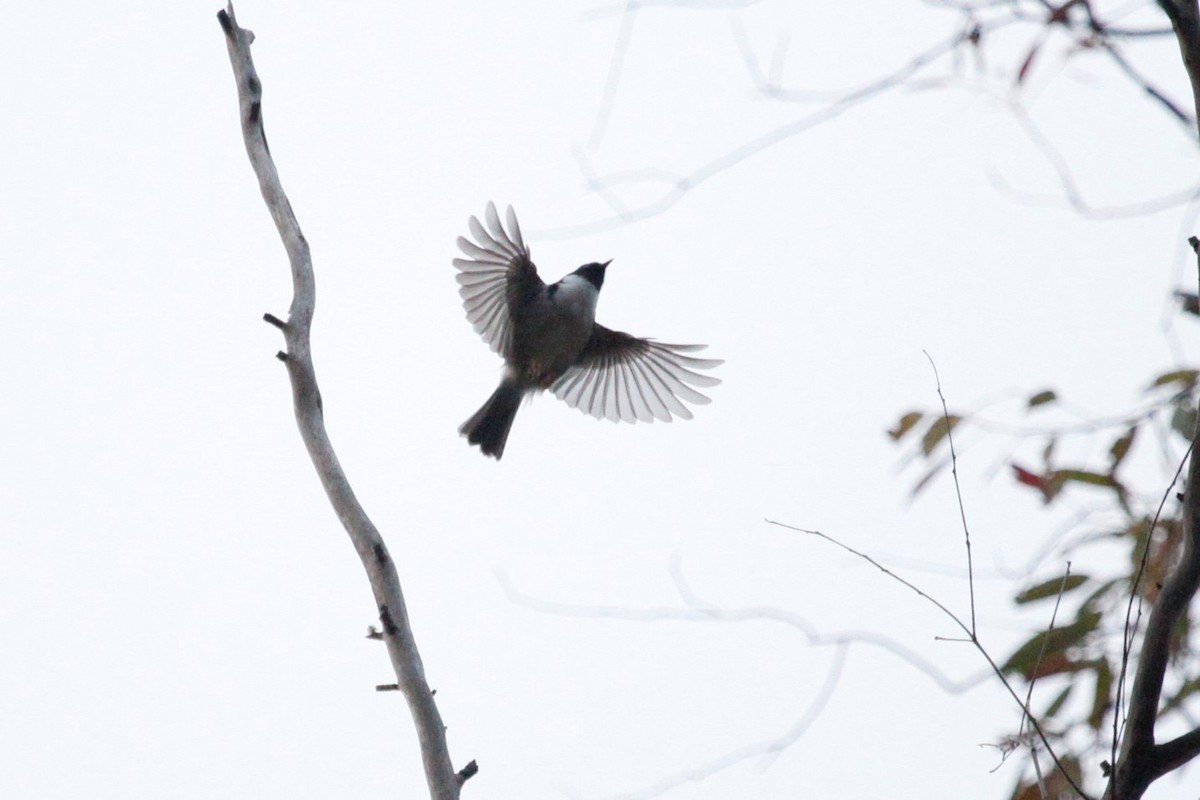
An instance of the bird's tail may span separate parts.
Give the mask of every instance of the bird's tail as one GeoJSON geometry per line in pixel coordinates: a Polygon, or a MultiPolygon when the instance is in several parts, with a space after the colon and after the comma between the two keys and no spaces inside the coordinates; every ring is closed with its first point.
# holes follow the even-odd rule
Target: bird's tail
{"type": "Polygon", "coordinates": [[[523,391],[517,386],[506,379],[499,386],[484,405],[459,428],[460,435],[466,436],[470,445],[479,445],[482,452],[499,460],[502,456],[511,427],[523,396],[523,391]]]}

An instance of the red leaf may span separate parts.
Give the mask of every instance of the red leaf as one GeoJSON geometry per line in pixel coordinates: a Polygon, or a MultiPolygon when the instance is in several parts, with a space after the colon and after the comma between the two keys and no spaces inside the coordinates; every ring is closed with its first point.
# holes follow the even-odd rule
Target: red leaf
{"type": "Polygon", "coordinates": [[[1017,482],[1037,489],[1044,492],[1046,487],[1046,483],[1044,477],[1014,463],[1012,465],[1017,482]]]}

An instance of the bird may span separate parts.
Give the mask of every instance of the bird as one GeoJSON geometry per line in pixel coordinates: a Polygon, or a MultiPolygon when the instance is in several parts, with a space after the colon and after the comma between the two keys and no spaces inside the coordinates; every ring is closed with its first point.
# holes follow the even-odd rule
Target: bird
{"type": "Polygon", "coordinates": [[[477,445],[485,456],[501,459],[516,414],[524,398],[547,390],[569,405],[598,419],[632,422],[694,417],[684,402],[706,405],[711,400],[692,387],[713,387],[722,381],[696,370],[710,370],[724,361],[690,356],[707,345],[668,344],[612,330],[594,321],[597,303],[610,261],[587,263],[549,286],[539,276],[511,205],[507,208],[505,229],[493,202],[488,203],[484,217],[487,227],[472,215],[467,222],[473,241],[461,235],[456,242],[465,257],[452,260],[467,319],[490,347],[504,359],[502,378],[493,395],[458,429],[472,447],[477,445]]]}

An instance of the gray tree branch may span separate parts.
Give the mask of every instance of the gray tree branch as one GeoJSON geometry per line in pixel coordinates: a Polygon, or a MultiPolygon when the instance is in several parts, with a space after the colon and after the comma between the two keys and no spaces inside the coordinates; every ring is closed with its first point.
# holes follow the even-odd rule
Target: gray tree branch
{"type": "Polygon", "coordinates": [[[473,761],[457,774],[453,768],[446,740],[445,728],[428,684],[411,629],[396,568],[379,533],[359,503],[338,460],[323,423],[323,409],[310,351],[310,328],[315,306],[315,285],[310,250],[283,189],[266,140],[262,116],[262,89],[250,53],[253,33],[237,25],[232,3],[217,14],[226,39],[238,92],[241,126],[248,157],[257,177],[262,195],[282,240],[290,262],[294,293],[286,323],[268,314],[266,320],[282,330],[288,350],[278,356],[285,363],[291,384],[297,425],[324,490],[365,567],[379,612],[383,637],[397,678],[397,686],[407,701],[417,732],[430,796],[435,800],[458,800],[462,783],[477,771],[473,761]]]}
{"type": "Polygon", "coordinates": [[[1170,20],[1180,46],[1182,58],[1193,92],[1193,118],[1196,122],[1200,133],[1200,9],[1196,0],[1158,0],[1158,5],[1170,20]]]}
{"type": "Polygon", "coordinates": [[[1177,768],[1200,752],[1200,735],[1194,731],[1162,745],[1156,745],[1154,729],[1158,716],[1164,679],[1171,651],[1171,640],[1180,619],[1187,611],[1200,586],[1200,463],[1196,456],[1200,439],[1199,430],[1189,451],[1190,462],[1183,497],[1183,540],[1180,560],[1162,586],[1149,616],[1142,642],[1128,707],[1128,713],[1119,755],[1113,768],[1105,795],[1106,800],[1137,800],[1154,780],[1177,768]]]}
{"type": "MultiPolygon", "coordinates": [[[[1168,665],[1172,634],[1200,587],[1200,467],[1196,456],[1200,446],[1199,430],[1190,450],[1191,459],[1183,499],[1183,545],[1179,562],[1165,582],[1151,611],[1144,636],[1129,703],[1129,711],[1119,757],[1113,768],[1105,797],[1114,800],[1134,800],[1140,797],[1154,780],[1186,763],[1200,753],[1200,731],[1194,730],[1162,745],[1155,744],[1154,726],[1157,720],[1165,672],[1168,665]]],[[[1197,0],[1158,0],[1158,5],[1170,20],[1179,43],[1183,62],[1193,91],[1193,111],[1200,112],[1200,10],[1197,0]]],[[[1200,244],[1194,236],[1189,242],[1200,258],[1200,244]]]]}

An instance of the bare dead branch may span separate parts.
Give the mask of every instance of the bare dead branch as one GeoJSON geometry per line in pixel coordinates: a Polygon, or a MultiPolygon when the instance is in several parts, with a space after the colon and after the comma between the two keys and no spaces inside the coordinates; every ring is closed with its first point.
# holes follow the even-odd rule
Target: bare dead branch
{"type": "Polygon", "coordinates": [[[662,7],[696,10],[728,10],[747,7],[760,2],[760,0],[623,0],[604,6],[599,6],[584,13],[584,17],[590,19],[596,19],[623,14],[629,14],[643,8],[662,7]]]}
{"type": "Polygon", "coordinates": [[[700,781],[744,761],[757,757],[776,758],[802,737],[819,716],[833,694],[844,670],[848,647],[844,645],[836,648],[834,657],[827,670],[825,680],[805,711],[788,729],[779,736],[742,746],[700,765],[668,775],[642,790],[620,796],[620,800],[650,800],[686,783],[700,781]]]}
{"type": "Polygon", "coordinates": [[[497,573],[500,584],[509,601],[541,613],[565,617],[616,619],[635,622],[745,623],[750,622],[770,622],[784,625],[799,631],[812,647],[835,647],[861,645],[876,648],[890,653],[925,675],[944,691],[955,694],[964,692],[982,683],[991,673],[987,670],[958,680],[946,674],[939,666],[892,638],[872,631],[849,630],[823,634],[804,617],[784,609],[766,606],[734,607],[721,607],[699,601],[685,582],[676,564],[672,566],[672,575],[681,598],[687,607],[656,607],[636,608],[606,605],[601,606],[554,602],[534,597],[514,587],[505,574],[497,573]]]}
{"type": "Polygon", "coordinates": [[[770,758],[776,757],[799,740],[821,713],[837,686],[850,648],[857,644],[874,644],[892,652],[927,674],[949,691],[961,691],[981,682],[986,673],[971,681],[956,684],[930,662],[885,637],[854,633],[819,635],[807,621],[795,614],[777,608],[761,607],[726,609],[702,603],[694,594],[682,576],[679,559],[674,559],[671,570],[676,587],[687,608],[629,608],[610,606],[591,606],[551,602],[535,598],[516,589],[502,572],[497,575],[508,600],[541,613],[581,618],[604,618],[643,622],[683,621],[690,622],[779,622],[801,631],[812,645],[834,646],[835,653],[827,671],[825,681],[801,716],[782,734],[737,748],[701,764],[677,771],[635,791],[616,795],[611,800],[650,800],[688,782],[700,781],[749,759],[762,756],[770,758]]]}
{"type": "Polygon", "coordinates": [[[638,5],[633,2],[628,2],[621,20],[613,55],[611,59],[601,102],[596,114],[588,145],[589,149],[595,150],[602,141],[613,108],[633,29],[638,5]]]}
{"type": "Polygon", "coordinates": [[[686,174],[680,175],[659,169],[629,170],[589,178],[589,187],[600,194],[612,206],[615,216],[573,226],[538,230],[537,234],[545,238],[568,238],[610,230],[663,213],[678,202],[695,187],[770,148],[837,117],[879,94],[904,83],[926,67],[954,50],[969,34],[960,32],[919,53],[893,72],[867,84],[839,95],[837,99],[817,110],[765,133],[733,149],[686,174]],[[634,183],[658,183],[664,185],[658,199],[630,208],[613,202],[612,189],[634,183]]]}
{"type": "Polygon", "coordinates": [[[1184,125],[1190,134],[1194,133],[1196,121],[1193,115],[1187,113],[1139,73],[1112,42],[1104,42],[1105,50],[1131,81],[1140,87],[1147,95],[1160,104],[1173,116],[1184,125]]]}
{"type": "Polygon", "coordinates": [[[310,251],[285,193],[267,144],[262,116],[262,88],[251,57],[252,32],[238,26],[232,3],[216,15],[224,32],[237,87],[244,144],[262,194],[282,240],[290,262],[294,293],[286,324],[270,314],[264,318],[282,331],[288,349],[283,359],[290,378],[297,424],[317,474],[336,514],[351,539],[367,573],[381,619],[382,633],[397,679],[397,688],[404,694],[416,727],[428,785],[432,800],[458,800],[462,781],[470,774],[456,774],[450,760],[444,726],[426,680],[409,621],[396,568],[380,535],[359,503],[338,460],[324,426],[322,404],[311,356],[310,328],[315,306],[315,285],[310,251]]]}
{"type": "MultiPolygon", "coordinates": [[[[911,88],[944,85],[946,79],[920,80],[918,75],[947,56],[956,58],[967,48],[982,62],[983,42],[999,31],[1015,24],[1038,26],[1043,37],[1053,27],[1061,26],[1076,38],[1080,47],[1104,49],[1128,78],[1174,118],[1194,129],[1199,122],[1139,73],[1115,46],[1114,41],[1161,36],[1171,32],[1165,28],[1127,29],[1098,18],[1090,3],[1077,0],[1055,3],[1044,0],[925,0],[926,4],[954,11],[961,15],[960,29],[947,39],[929,47],[898,68],[858,88],[839,91],[785,89],[778,78],[787,40],[779,39],[770,69],[762,68],[737,17],[732,22],[734,36],[753,84],[764,95],[776,101],[817,104],[821,107],[761,135],[683,174],[653,168],[622,170],[597,176],[583,156],[576,155],[589,187],[611,208],[612,216],[572,226],[536,231],[545,238],[569,238],[613,229],[664,213],[699,185],[774,146],[837,117],[866,100],[902,85],[911,88]],[[660,183],[658,198],[631,206],[620,198],[618,190],[629,185],[660,183]]],[[[588,143],[588,150],[596,150],[607,128],[638,11],[649,6],[710,10],[742,8],[757,0],[628,0],[589,11],[589,17],[623,15],[609,70],[588,143]]],[[[1093,207],[1085,201],[1062,158],[1047,143],[1039,144],[1057,172],[1069,204],[1082,216],[1102,219],[1151,213],[1200,198],[1200,186],[1143,202],[1111,207],[1093,207]]],[[[1170,17],[1183,46],[1185,31],[1192,37],[1183,57],[1196,61],[1195,74],[1200,74],[1200,30],[1192,0],[1157,0],[1170,17]]],[[[999,187],[1034,203],[1047,199],[1013,190],[994,178],[999,187]]]]}
{"type": "Polygon", "coordinates": [[[1102,206],[1094,205],[1086,199],[1074,176],[1072,168],[1066,157],[1039,128],[1025,109],[1017,105],[1012,105],[1011,112],[1028,138],[1054,171],[1063,195],[1046,195],[1023,191],[1013,187],[997,174],[990,175],[994,187],[1022,202],[1033,204],[1046,204],[1058,206],[1065,202],[1077,214],[1087,219],[1104,220],[1133,217],[1151,214],[1200,199],[1200,184],[1194,184],[1184,189],[1154,198],[1116,205],[1102,206]]]}

